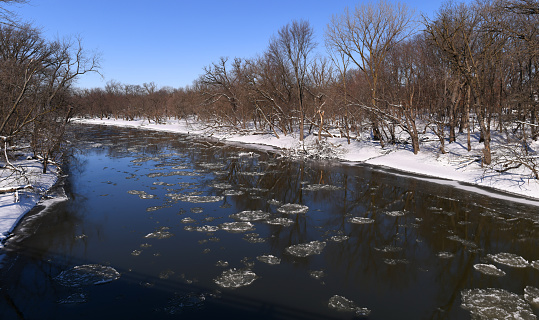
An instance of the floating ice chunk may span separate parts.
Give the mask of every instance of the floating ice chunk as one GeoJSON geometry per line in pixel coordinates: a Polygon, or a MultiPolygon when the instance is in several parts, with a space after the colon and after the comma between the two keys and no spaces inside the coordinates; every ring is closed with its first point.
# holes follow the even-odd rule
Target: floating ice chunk
{"type": "Polygon", "coordinates": [[[203,212],[203,208],[199,207],[194,207],[189,210],[193,213],[197,213],[195,214],[201,213],[203,212]]]}
{"type": "Polygon", "coordinates": [[[493,261],[502,264],[512,267],[521,268],[525,268],[529,266],[530,266],[529,262],[522,257],[515,254],[509,253],[500,253],[496,254],[488,254],[487,257],[493,261]]]}
{"type": "Polygon", "coordinates": [[[396,210],[398,211],[389,211],[384,213],[389,216],[396,217],[404,216],[405,214],[405,212],[404,211],[400,211],[396,210]]]}
{"type": "Polygon", "coordinates": [[[222,196],[208,196],[194,195],[176,194],[168,193],[170,194],[166,194],[166,196],[170,197],[174,200],[177,200],[185,202],[198,203],[203,203],[218,202],[223,200],[225,198],[222,196]]]}
{"type": "Polygon", "coordinates": [[[313,270],[315,271],[310,271],[309,274],[312,278],[319,280],[324,277],[325,277],[326,274],[325,273],[323,270],[313,270]]]}
{"type": "Polygon", "coordinates": [[[402,251],[402,247],[398,247],[390,245],[387,245],[381,248],[375,248],[375,250],[386,253],[398,252],[402,251]]]}
{"type": "Polygon", "coordinates": [[[282,204],[283,203],[275,199],[271,199],[266,202],[271,205],[281,206],[282,204]]]}
{"type": "Polygon", "coordinates": [[[55,278],[62,286],[75,287],[93,285],[108,283],[120,278],[120,273],[113,268],[112,267],[95,264],[84,265],[76,266],[71,269],[63,271],[57,276],[55,278]]]}
{"type": "Polygon", "coordinates": [[[290,246],[285,249],[285,252],[291,255],[298,257],[305,257],[316,254],[320,254],[326,245],[326,242],[316,241],[312,241],[308,243],[299,244],[290,246]]]}
{"type": "Polygon", "coordinates": [[[196,231],[201,232],[215,232],[219,230],[220,228],[217,226],[206,225],[202,226],[196,227],[196,231]]]}
{"type": "Polygon", "coordinates": [[[359,224],[369,224],[374,222],[375,220],[371,218],[363,217],[353,217],[348,220],[350,223],[359,224]]]}
{"type": "Polygon", "coordinates": [[[255,210],[257,211],[244,211],[234,214],[233,214],[228,217],[241,221],[254,221],[265,220],[271,216],[271,214],[260,210],[255,210]]]}
{"type": "Polygon", "coordinates": [[[251,234],[246,234],[244,238],[243,239],[250,243],[262,243],[266,241],[263,237],[262,239],[259,234],[255,233],[249,233],[251,234]]]}
{"type": "Polygon", "coordinates": [[[389,265],[408,264],[409,262],[409,261],[405,259],[384,259],[384,263],[385,263],[389,265]]]}
{"type": "Polygon", "coordinates": [[[309,184],[311,185],[306,185],[301,189],[308,191],[319,191],[323,190],[328,191],[340,190],[342,188],[333,185],[315,184],[309,184]]]}
{"type": "Polygon", "coordinates": [[[142,250],[133,250],[131,253],[131,255],[135,256],[139,256],[142,252],[142,250]]]}
{"type": "Polygon", "coordinates": [[[249,270],[242,270],[230,269],[223,272],[218,278],[214,279],[214,282],[221,287],[226,288],[237,288],[249,285],[255,281],[258,277],[255,273],[249,270]]]}
{"type": "Polygon", "coordinates": [[[271,255],[260,255],[262,256],[258,256],[257,259],[258,260],[265,263],[272,265],[276,265],[280,264],[281,260],[281,259],[275,256],[271,255]]]}
{"type": "Polygon", "coordinates": [[[82,292],[77,292],[79,293],[74,293],[65,298],[58,301],[59,304],[73,304],[86,303],[87,301],[87,297],[86,293],[82,292]]]}
{"type": "Polygon", "coordinates": [[[197,221],[195,220],[194,219],[190,217],[185,217],[187,218],[184,218],[180,221],[185,224],[189,223],[193,223],[197,221]]]}
{"type": "Polygon", "coordinates": [[[330,238],[331,241],[337,242],[341,242],[345,241],[349,239],[349,236],[345,235],[335,235],[330,238]]]}
{"type": "Polygon", "coordinates": [[[223,195],[228,196],[236,196],[243,195],[244,193],[244,191],[240,190],[225,190],[224,192],[223,190],[223,195]]]}
{"type": "Polygon", "coordinates": [[[474,264],[474,269],[484,274],[494,276],[503,276],[507,274],[502,270],[491,264],[474,264]]]}
{"type": "Polygon", "coordinates": [[[353,301],[339,295],[335,295],[329,299],[328,307],[344,312],[355,312],[357,316],[367,316],[371,313],[370,309],[357,307],[353,301]]]}
{"type": "Polygon", "coordinates": [[[474,249],[478,248],[477,244],[476,244],[473,242],[472,241],[463,239],[456,235],[452,235],[452,236],[447,237],[448,239],[459,242],[465,246],[470,248],[474,249]]]}
{"type": "Polygon", "coordinates": [[[164,239],[169,238],[173,236],[174,235],[167,230],[171,229],[167,227],[162,227],[160,228],[154,232],[150,233],[145,236],[145,238],[151,238],[164,239]]]}
{"type": "Polygon", "coordinates": [[[284,214],[302,214],[307,212],[309,208],[308,207],[304,205],[298,204],[287,203],[278,208],[277,211],[284,214]]]}
{"type": "Polygon", "coordinates": [[[536,308],[539,308],[539,289],[535,287],[530,286],[526,286],[524,290],[524,299],[531,305],[536,308]]]}
{"type": "Polygon", "coordinates": [[[534,268],[539,270],[539,260],[538,260],[531,262],[530,265],[534,268]]]}
{"type": "Polygon", "coordinates": [[[232,233],[239,233],[254,230],[254,225],[250,222],[230,222],[228,223],[222,223],[220,226],[221,229],[232,233]]]}
{"type": "Polygon", "coordinates": [[[206,294],[194,293],[189,293],[185,295],[180,295],[176,294],[176,296],[170,300],[165,308],[163,308],[163,311],[171,315],[181,314],[183,312],[187,309],[197,309],[202,308],[204,303],[206,299],[206,294]]]}
{"type": "Polygon", "coordinates": [[[216,266],[219,267],[228,267],[229,263],[228,262],[223,260],[219,260],[218,262],[217,260],[216,266]]]}
{"type": "Polygon", "coordinates": [[[277,225],[286,226],[284,227],[290,226],[294,224],[294,222],[292,219],[286,218],[282,218],[278,217],[280,218],[276,218],[266,221],[267,224],[273,225],[277,225]]]}
{"type": "Polygon", "coordinates": [[[168,183],[161,181],[160,181],[153,182],[153,185],[168,186],[174,186],[175,184],[168,183]]]}
{"type": "Polygon", "coordinates": [[[140,199],[150,199],[155,198],[155,195],[149,194],[144,191],[132,190],[130,190],[126,192],[130,193],[128,194],[138,195],[140,199]]]}
{"type": "Polygon", "coordinates": [[[444,252],[440,252],[436,255],[440,258],[445,259],[449,259],[454,257],[454,254],[449,252],[443,251],[444,252]]]}
{"type": "Polygon", "coordinates": [[[198,165],[204,168],[212,170],[219,170],[224,168],[225,166],[224,164],[220,163],[198,163],[198,165]]]}
{"type": "Polygon", "coordinates": [[[161,272],[160,273],[158,277],[161,279],[166,279],[170,278],[170,276],[174,275],[175,272],[169,269],[165,270],[161,272]]]}
{"type": "Polygon", "coordinates": [[[239,172],[238,174],[240,175],[251,176],[263,176],[268,172],[239,172]]]}
{"type": "Polygon", "coordinates": [[[214,188],[221,189],[232,189],[233,187],[233,185],[228,183],[215,183],[211,186],[214,188]]]}
{"type": "Polygon", "coordinates": [[[516,294],[501,289],[491,288],[486,289],[469,289],[461,291],[461,307],[466,310],[470,311],[473,319],[510,319],[535,320],[536,318],[529,305],[520,297],[516,294]]]}

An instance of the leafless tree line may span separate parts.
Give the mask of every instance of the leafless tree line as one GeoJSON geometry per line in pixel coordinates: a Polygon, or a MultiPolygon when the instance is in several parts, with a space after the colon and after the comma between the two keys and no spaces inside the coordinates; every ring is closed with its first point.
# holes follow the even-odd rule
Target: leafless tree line
{"type": "MultiPolygon", "coordinates": [[[[72,112],[72,92],[71,87],[77,77],[88,72],[98,71],[100,57],[86,53],[79,38],[64,38],[51,41],[44,38],[39,30],[28,24],[21,24],[12,19],[2,17],[0,25],[0,136],[5,164],[15,170],[19,169],[11,164],[9,153],[22,147],[31,147],[35,157],[42,158],[44,165],[43,171],[47,172],[47,163],[53,160],[60,148],[66,124],[72,112]]],[[[25,2],[19,0],[13,1],[4,0],[3,2],[25,2]]]]}
{"type": "Polygon", "coordinates": [[[265,51],[252,58],[222,58],[204,68],[203,73],[190,87],[179,89],[158,89],[151,85],[134,86],[109,83],[106,88],[78,92],[77,112],[83,116],[122,117],[128,119],[142,117],[159,122],[166,117],[193,117],[239,130],[250,128],[262,131],[271,130],[277,137],[297,132],[302,141],[305,133],[316,133],[319,138],[332,135],[336,128],[349,142],[365,131],[382,145],[406,142],[411,144],[414,154],[421,149],[421,134],[433,131],[440,141],[440,152],[445,153],[446,143],[456,142],[457,133],[467,133],[467,147],[470,151],[472,135],[476,129],[484,146],[481,162],[487,165],[497,163],[506,167],[518,166],[521,159],[512,164],[495,158],[491,149],[492,129],[512,138],[519,150],[528,155],[530,139],[537,140],[539,133],[537,114],[539,74],[539,3],[535,0],[477,0],[470,4],[446,2],[432,18],[422,17],[402,3],[380,2],[361,4],[332,17],[325,31],[324,44],[327,55],[317,54],[313,28],[305,21],[294,21],[278,30],[265,51]]]}

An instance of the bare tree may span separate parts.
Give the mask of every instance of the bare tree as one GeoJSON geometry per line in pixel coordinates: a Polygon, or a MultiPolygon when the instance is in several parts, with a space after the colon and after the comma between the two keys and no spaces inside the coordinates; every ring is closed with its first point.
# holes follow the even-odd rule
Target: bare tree
{"type": "Polygon", "coordinates": [[[305,100],[304,102],[308,69],[310,61],[310,55],[317,45],[314,41],[314,31],[308,21],[294,21],[280,29],[277,36],[270,41],[269,51],[271,55],[287,64],[293,73],[293,79],[298,101],[300,141],[304,141],[305,100]]]}
{"type": "Polygon", "coordinates": [[[375,137],[378,130],[376,111],[380,109],[378,104],[379,94],[379,80],[383,71],[389,49],[396,44],[402,41],[415,32],[414,25],[413,12],[403,3],[391,3],[383,0],[376,3],[358,4],[352,12],[347,8],[342,16],[333,16],[326,30],[326,44],[335,51],[344,53],[360,71],[364,73],[370,89],[369,101],[364,101],[359,107],[367,107],[373,112],[373,130],[375,137]]]}

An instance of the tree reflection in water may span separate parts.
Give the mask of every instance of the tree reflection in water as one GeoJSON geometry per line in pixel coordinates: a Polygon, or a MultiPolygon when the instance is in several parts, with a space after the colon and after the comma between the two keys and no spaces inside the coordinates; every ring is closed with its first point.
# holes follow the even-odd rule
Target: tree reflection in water
{"type": "Polygon", "coordinates": [[[386,172],[379,168],[343,165],[337,162],[289,161],[274,153],[257,150],[249,151],[215,141],[155,132],[94,126],[75,126],[71,133],[74,151],[68,166],[70,201],[24,222],[21,226],[31,231],[6,243],[8,253],[2,275],[0,313],[4,312],[7,318],[33,318],[46,314],[55,319],[109,317],[167,317],[173,311],[185,318],[234,317],[352,318],[355,314],[328,307],[329,298],[338,296],[358,307],[370,309],[369,319],[469,319],[470,313],[460,307],[462,291],[469,289],[494,287],[521,295],[527,286],[538,286],[539,272],[532,267],[514,268],[491,261],[488,255],[507,252],[531,261],[539,260],[536,207],[505,201],[386,172]],[[112,266],[121,273],[121,278],[105,285],[71,289],[61,285],[54,278],[63,271],[82,264],[112,266]],[[251,220],[254,230],[235,233],[233,223],[243,211],[257,212],[256,217],[287,218],[294,222],[289,226],[269,224],[260,218],[251,220]],[[214,281],[227,274],[256,276],[256,281],[232,280],[249,284],[237,289],[220,288],[214,281]],[[488,276],[473,268],[480,263],[493,263],[506,274],[500,277],[488,276]],[[298,244],[317,244],[311,253],[302,251],[303,258],[287,253],[296,249],[310,250],[298,244]],[[166,238],[144,236],[161,231],[168,233],[166,238]],[[373,219],[369,224],[350,223],[355,219],[373,219]],[[269,256],[281,262],[275,265],[262,262],[269,256]],[[66,297],[85,297],[65,306],[66,297]],[[216,230],[225,225],[228,231],[216,230]]]}

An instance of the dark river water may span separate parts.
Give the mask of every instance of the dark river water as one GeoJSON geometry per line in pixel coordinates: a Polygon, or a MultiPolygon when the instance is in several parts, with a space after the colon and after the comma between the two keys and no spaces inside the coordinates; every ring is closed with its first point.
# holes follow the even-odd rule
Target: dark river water
{"type": "Polygon", "coordinates": [[[71,134],[74,149],[65,168],[64,188],[69,200],[31,211],[6,243],[0,273],[0,319],[422,319],[468,319],[472,318],[535,319],[539,312],[539,207],[525,201],[502,200],[493,192],[490,196],[375,168],[330,162],[286,159],[275,153],[174,134],[96,126],[73,126],[71,134]]]}

